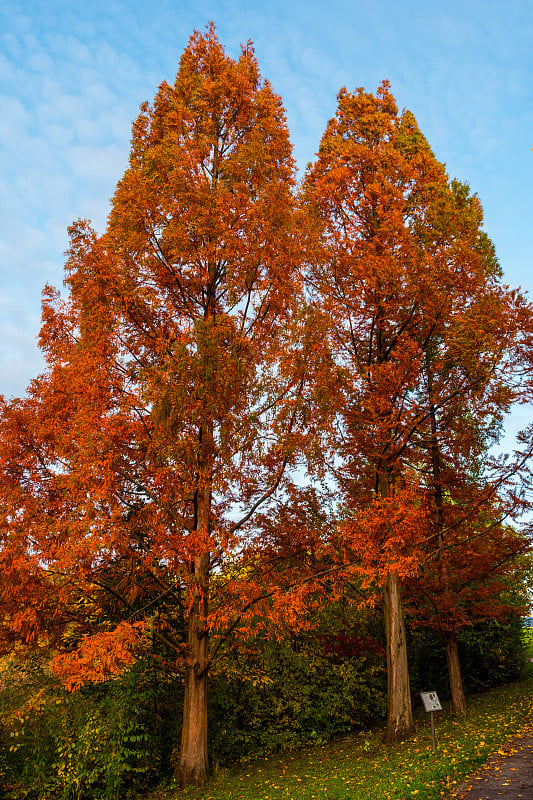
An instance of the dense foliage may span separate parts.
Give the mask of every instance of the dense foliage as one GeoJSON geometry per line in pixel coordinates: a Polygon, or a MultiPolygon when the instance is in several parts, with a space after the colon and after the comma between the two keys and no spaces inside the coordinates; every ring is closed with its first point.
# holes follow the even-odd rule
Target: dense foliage
{"type": "MultiPolygon", "coordinates": [[[[183,682],[163,660],[140,660],[114,680],[68,692],[46,668],[44,654],[20,652],[3,660],[1,671],[0,714],[4,724],[0,733],[0,772],[9,800],[72,800],[115,800],[137,795],[171,774],[181,735],[179,704],[183,696],[183,682]]],[[[279,750],[292,750],[307,745],[320,745],[334,737],[381,724],[386,714],[387,700],[382,625],[375,612],[361,618],[336,607],[323,615],[314,633],[293,636],[283,641],[253,639],[234,651],[223,672],[213,677],[210,686],[209,744],[213,769],[251,760],[279,750]]],[[[524,656],[519,622],[478,624],[460,634],[460,648],[468,692],[476,692],[518,679],[524,656]]],[[[436,689],[443,701],[449,698],[445,651],[441,640],[419,629],[410,637],[409,648],[413,691],[436,689]]]]}
{"type": "Polygon", "coordinates": [[[24,398],[0,401],[0,554],[2,769],[12,797],[113,800],[174,772],[181,786],[205,782],[210,766],[326,739],[386,719],[389,743],[413,733],[412,695],[431,683],[464,714],[466,692],[516,678],[521,662],[520,616],[529,539],[518,519],[527,506],[530,431],[522,434],[523,452],[497,458],[490,455],[506,412],[531,400],[533,312],[523,295],[504,286],[494,249],[482,228],[482,206],[468,186],[447,177],[409,111],[399,111],[386,81],[375,92],[341,90],[314,163],[298,189],[283,105],[260,71],[250,44],[235,60],[226,55],[212,24],[189,39],[173,86],[164,82],[134,123],[129,166],[117,187],[107,228],[100,237],[84,219],[71,226],[64,295],[46,286],[40,342],[47,364],[24,398]],[[505,589],[520,566],[514,597],[505,589]]]}

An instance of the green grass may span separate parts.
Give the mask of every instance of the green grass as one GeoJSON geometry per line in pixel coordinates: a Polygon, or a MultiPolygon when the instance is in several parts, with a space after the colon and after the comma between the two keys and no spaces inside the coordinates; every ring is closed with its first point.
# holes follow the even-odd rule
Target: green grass
{"type": "Polygon", "coordinates": [[[467,719],[452,719],[444,712],[437,716],[438,752],[432,753],[429,720],[424,714],[417,719],[416,735],[408,741],[388,748],[384,745],[382,731],[362,732],[324,746],[317,746],[294,753],[270,757],[215,774],[204,788],[181,791],[172,785],[151,795],[151,800],[300,800],[415,800],[434,800],[448,794],[507,740],[531,721],[533,708],[533,676],[526,674],[526,680],[470,698],[467,719]]]}

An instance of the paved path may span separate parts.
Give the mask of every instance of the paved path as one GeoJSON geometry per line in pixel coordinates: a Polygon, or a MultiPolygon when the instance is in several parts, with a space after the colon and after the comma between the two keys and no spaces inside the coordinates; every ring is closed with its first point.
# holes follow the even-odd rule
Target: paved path
{"type": "Polygon", "coordinates": [[[452,796],[453,800],[533,800],[533,733],[531,729],[526,735],[515,738],[506,743],[498,753],[456,790],[452,796]]]}

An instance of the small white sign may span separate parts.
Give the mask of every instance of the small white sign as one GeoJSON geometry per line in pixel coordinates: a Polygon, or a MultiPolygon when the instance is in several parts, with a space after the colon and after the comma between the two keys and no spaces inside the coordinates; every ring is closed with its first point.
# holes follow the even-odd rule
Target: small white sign
{"type": "Polygon", "coordinates": [[[436,692],[428,692],[426,693],[420,693],[421,698],[426,712],[441,711],[442,707],[436,692]]]}

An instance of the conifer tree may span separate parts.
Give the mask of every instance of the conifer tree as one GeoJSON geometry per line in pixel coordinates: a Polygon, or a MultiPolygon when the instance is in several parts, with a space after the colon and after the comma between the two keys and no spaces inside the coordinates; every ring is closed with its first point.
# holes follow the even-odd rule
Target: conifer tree
{"type": "MultiPolygon", "coordinates": [[[[238,580],[214,606],[212,572],[220,574],[227,560],[246,557],[247,527],[275,494],[303,448],[304,396],[311,359],[303,354],[303,312],[293,194],[294,166],[282,101],[262,79],[249,43],[236,61],[226,55],[211,24],[204,33],[195,32],[183,54],[174,86],[162,82],[152,105],[144,104],[135,122],[129,166],[117,187],[106,232],[100,237],[82,220],[71,227],[64,302],[55,290],[46,289],[40,342],[47,360],[47,372],[31,385],[28,397],[5,408],[3,435],[3,523],[9,557],[32,561],[27,575],[44,567],[53,580],[58,609],[74,584],[89,595],[97,586],[114,594],[123,607],[123,622],[115,629],[90,636],[72,657],[60,656],[55,664],[72,686],[94,677],[95,663],[113,668],[111,643],[125,662],[139,632],[147,627],[174,651],[184,671],[185,699],[178,777],[182,785],[204,782],[207,774],[207,678],[214,651],[242,614],[266,592],[264,584],[239,590],[238,580]],[[107,581],[117,561],[130,565],[125,586],[107,581]],[[185,642],[180,639],[181,620],[186,627],[185,642]]],[[[27,606],[20,624],[31,625],[27,606]]]]}

